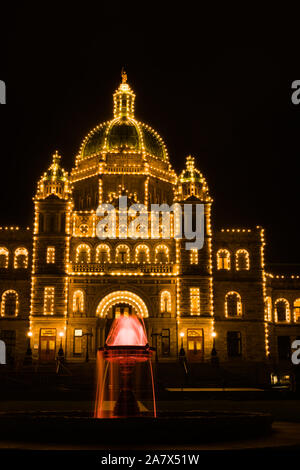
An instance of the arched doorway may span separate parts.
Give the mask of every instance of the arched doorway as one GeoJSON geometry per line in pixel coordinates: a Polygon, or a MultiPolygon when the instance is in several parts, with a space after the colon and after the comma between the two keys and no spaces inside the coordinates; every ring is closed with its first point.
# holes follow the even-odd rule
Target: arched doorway
{"type": "Polygon", "coordinates": [[[129,291],[115,291],[105,296],[98,305],[96,312],[97,317],[100,319],[101,323],[100,329],[99,346],[104,344],[112,323],[115,318],[122,314],[129,315],[133,314],[143,319],[148,318],[149,315],[147,307],[144,301],[136,294],[129,291]]]}

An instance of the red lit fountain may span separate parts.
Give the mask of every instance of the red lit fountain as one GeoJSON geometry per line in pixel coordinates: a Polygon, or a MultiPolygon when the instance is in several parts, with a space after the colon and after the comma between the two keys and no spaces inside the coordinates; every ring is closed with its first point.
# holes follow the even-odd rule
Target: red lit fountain
{"type": "MultiPolygon", "coordinates": [[[[187,411],[180,410],[159,412],[156,418],[156,409],[151,358],[153,349],[149,347],[143,321],[136,316],[122,313],[113,323],[107,338],[105,346],[98,351],[97,358],[98,379],[94,415],[80,411],[30,412],[0,412],[0,440],[5,441],[17,442],[18,446],[26,445],[26,441],[39,443],[46,442],[47,447],[49,442],[68,443],[88,446],[92,443],[106,449],[112,445],[121,444],[135,449],[137,445],[152,446],[166,444],[167,448],[174,449],[178,445],[186,445],[238,439],[260,436],[271,432],[272,417],[268,414],[201,410],[187,411]]],[[[169,391],[160,389],[160,393],[164,393],[164,400],[169,397],[169,391]]]]}
{"type": "Polygon", "coordinates": [[[155,394],[151,359],[153,348],[149,347],[144,325],[142,321],[137,316],[121,314],[113,323],[107,338],[105,346],[98,351],[97,360],[98,374],[94,418],[115,418],[142,417],[147,416],[156,417],[155,394]]]}

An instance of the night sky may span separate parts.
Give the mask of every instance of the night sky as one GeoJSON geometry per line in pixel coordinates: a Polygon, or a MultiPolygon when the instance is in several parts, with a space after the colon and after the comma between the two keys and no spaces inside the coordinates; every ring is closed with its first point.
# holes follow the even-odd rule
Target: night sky
{"type": "Polygon", "coordinates": [[[291,83],[300,78],[300,66],[290,48],[267,45],[242,46],[237,39],[234,46],[227,47],[221,35],[204,32],[205,17],[198,18],[191,9],[184,13],[176,9],[162,11],[151,4],[142,3],[136,8],[129,2],[114,2],[110,7],[100,2],[98,10],[73,6],[67,10],[48,10],[45,5],[41,11],[27,5],[12,8],[7,13],[5,26],[1,31],[2,57],[0,67],[0,79],[5,80],[7,88],[7,105],[0,107],[1,145],[0,225],[15,225],[24,226],[32,224],[32,200],[39,177],[48,167],[54,150],[59,149],[64,167],[70,171],[81,142],[88,131],[99,123],[112,118],[112,94],[119,84],[122,65],[126,69],[129,83],[136,93],[136,117],[154,127],[165,140],[175,170],[181,171],[186,154],[196,155],[198,166],[207,179],[213,199],[213,222],[215,227],[251,227],[261,225],[266,228],[268,262],[300,263],[299,230],[299,203],[300,107],[291,103],[291,83]]]}

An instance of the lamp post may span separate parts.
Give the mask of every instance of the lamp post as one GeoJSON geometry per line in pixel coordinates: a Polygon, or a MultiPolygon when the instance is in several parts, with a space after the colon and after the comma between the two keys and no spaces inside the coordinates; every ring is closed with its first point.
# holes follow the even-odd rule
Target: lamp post
{"type": "Polygon", "coordinates": [[[217,335],[215,331],[213,331],[212,334],[213,341],[213,345],[211,353],[211,362],[215,364],[217,364],[219,363],[219,359],[217,354],[216,345],[216,337],[217,335]]]}
{"type": "Polygon", "coordinates": [[[87,333],[83,333],[82,336],[86,336],[87,337],[86,342],[86,357],[85,361],[88,362],[89,362],[89,337],[91,337],[94,335],[90,332],[85,332],[87,333]]]}
{"type": "Polygon", "coordinates": [[[184,357],[185,355],[185,351],[183,345],[184,332],[182,332],[180,333],[181,341],[181,345],[179,353],[179,357],[184,357]]]}
{"type": "MultiPolygon", "coordinates": [[[[187,386],[188,382],[188,371],[186,358],[184,346],[183,347],[184,332],[181,332],[180,335],[181,341],[181,345],[179,353],[179,363],[182,364],[183,369],[184,373],[184,380],[187,386]]],[[[182,392],[183,390],[183,383],[182,385],[182,392]]]]}
{"type": "Polygon", "coordinates": [[[28,331],[27,335],[28,339],[27,346],[26,354],[25,355],[23,364],[26,365],[31,365],[32,363],[32,355],[31,342],[32,332],[30,331],[28,331]]]}
{"type": "Polygon", "coordinates": [[[59,335],[61,340],[60,342],[60,346],[58,352],[58,359],[61,363],[64,362],[64,353],[63,349],[62,340],[64,336],[64,332],[60,332],[59,335]]]}

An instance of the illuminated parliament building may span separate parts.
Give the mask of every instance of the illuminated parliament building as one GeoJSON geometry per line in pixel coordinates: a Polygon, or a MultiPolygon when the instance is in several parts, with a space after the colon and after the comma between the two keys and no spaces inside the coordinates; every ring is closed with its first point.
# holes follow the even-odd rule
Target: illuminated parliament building
{"type": "Polygon", "coordinates": [[[179,176],[173,169],[165,143],[154,129],[136,119],[134,109],[135,95],[124,72],[121,83],[113,96],[113,118],[93,128],[83,140],[70,173],[64,170],[58,152],[54,154],[50,166],[38,182],[34,200],[34,219],[32,228],[0,227],[0,298],[1,302],[0,337],[6,344],[8,362],[22,365],[29,343],[34,363],[54,363],[61,346],[67,364],[85,363],[87,348],[90,362],[95,360],[97,349],[102,346],[115,316],[134,314],[143,318],[150,344],[157,349],[157,358],[160,363],[177,363],[183,348],[190,367],[212,367],[212,351],[221,366],[243,371],[264,369],[289,362],[291,342],[300,335],[300,276],[283,276],[266,271],[264,255],[265,240],[263,227],[213,229],[213,201],[205,178],[198,169],[196,159],[189,155],[179,176]],[[96,231],[98,221],[97,208],[102,203],[116,204],[121,195],[126,195],[130,204],[144,204],[148,210],[151,204],[203,204],[205,220],[204,246],[198,250],[185,248],[186,239],[172,236],[168,239],[157,237],[127,238],[123,236],[126,229],[116,220],[117,238],[98,239],[96,231]]]}

